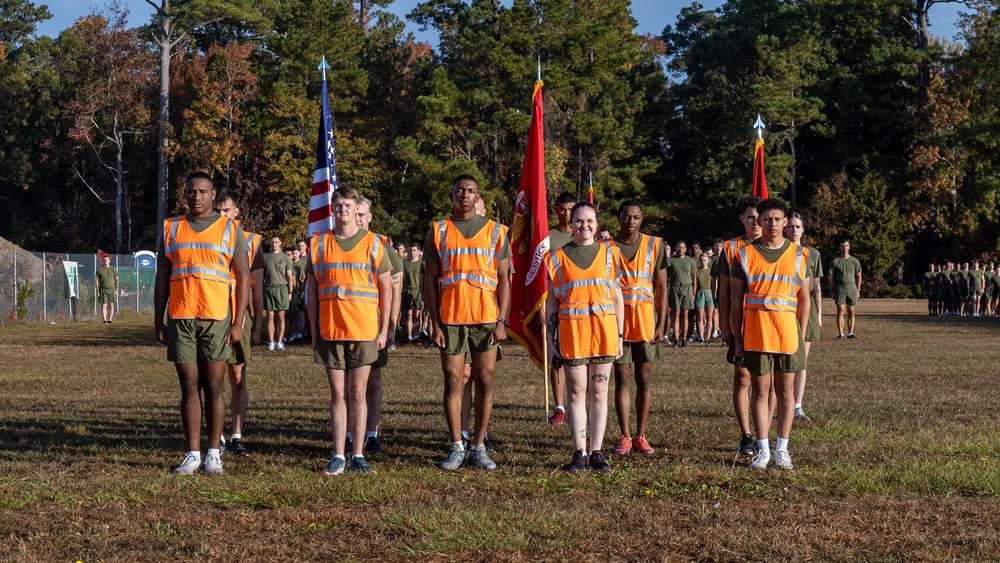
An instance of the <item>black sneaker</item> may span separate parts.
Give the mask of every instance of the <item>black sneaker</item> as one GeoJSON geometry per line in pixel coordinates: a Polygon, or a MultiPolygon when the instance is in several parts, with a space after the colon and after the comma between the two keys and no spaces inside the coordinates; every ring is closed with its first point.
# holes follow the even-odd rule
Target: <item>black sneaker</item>
{"type": "Polygon", "coordinates": [[[847,335],[848,340],[849,339],[854,339],[857,337],[852,333],[851,333],[847,335]]]}
{"type": "Polygon", "coordinates": [[[369,464],[363,456],[352,456],[349,466],[345,470],[346,472],[355,473],[370,473],[375,471],[370,464],[369,464]]]}
{"type": "Polygon", "coordinates": [[[370,456],[377,455],[383,456],[387,454],[376,435],[371,437],[367,438],[364,447],[365,453],[370,456]]]}
{"type": "Polygon", "coordinates": [[[250,454],[246,447],[241,438],[232,438],[227,448],[227,452],[237,456],[248,457],[250,454]]]}
{"type": "Polygon", "coordinates": [[[688,345],[687,340],[681,340],[680,343],[680,347],[688,347],[688,345]]]}
{"type": "Polygon", "coordinates": [[[573,455],[572,462],[562,468],[567,472],[576,473],[580,472],[588,465],[588,460],[587,456],[583,450],[577,450],[573,455]]]}
{"type": "Polygon", "coordinates": [[[591,453],[589,461],[589,467],[593,470],[598,472],[609,473],[612,471],[610,466],[607,462],[601,450],[596,450],[591,453]]]}
{"type": "Polygon", "coordinates": [[[743,456],[752,456],[755,452],[756,442],[755,437],[751,434],[743,434],[740,441],[738,455],[743,456]]]}

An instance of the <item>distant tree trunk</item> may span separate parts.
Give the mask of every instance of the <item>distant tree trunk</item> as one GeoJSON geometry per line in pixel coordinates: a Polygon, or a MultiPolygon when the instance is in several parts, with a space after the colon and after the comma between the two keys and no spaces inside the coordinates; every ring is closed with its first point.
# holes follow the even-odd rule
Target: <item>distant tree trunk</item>
{"type": "Polygon", "coordinates": [[[170,11],[170,0],[161,0],[160,5],[156,6],[152,0],[146,1],[155,8],[159,19],[159,30],[154,40],[160,50],[159,79],[160,77],[159,94],[158,135],[157,155],[158,159],[157,170],[157,210],[156,243],[158,250],[162,249],[163,239],[162,231],[164,222],[167,218],[169,194],[168,159],[169,139],[167,133],[169,118],[169,98],[171,49],[173,45],[171,38],[173,31],[173,22],[170,11]]]}
{"type": "Polygon", "coordinates": [[[123,175],[123,146],[121,142],[117,145],[116,156],[116,161],[115,180],[116,184],[115,195],[115,214],[116,236],[116,254],[121,254],[123,232],[122,221],[123,195],[123,186],[124,182],[123,175]]]}

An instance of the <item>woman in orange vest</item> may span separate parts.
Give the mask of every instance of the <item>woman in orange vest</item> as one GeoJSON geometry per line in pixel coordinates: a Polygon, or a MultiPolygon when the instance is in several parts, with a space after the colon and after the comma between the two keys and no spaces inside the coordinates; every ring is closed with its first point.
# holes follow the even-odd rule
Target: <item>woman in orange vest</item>
{"type": "Polygon", "coordinates": [[[549,351],[554,367],[564,366],[568,391],[568,415],[574,450],[572,461],[563,469],[577,473],[588,466],[599,473],[612,471],[601,450],[607,421],[609,378],[613,360],[621,356],[623,347],[624,309],[618,269],[618,250],[607,242],[595,240],[599,228],[595,206],[581,201],[572,209],[573,240],[560,249],[548,253],[545,259],[551,286],[547,302],[549,351]],[[588,426],[590,433],[589,449],[587,442],[588,426]],[[588,402],[590,411],[589,422],[587,414],[588,402]]]}

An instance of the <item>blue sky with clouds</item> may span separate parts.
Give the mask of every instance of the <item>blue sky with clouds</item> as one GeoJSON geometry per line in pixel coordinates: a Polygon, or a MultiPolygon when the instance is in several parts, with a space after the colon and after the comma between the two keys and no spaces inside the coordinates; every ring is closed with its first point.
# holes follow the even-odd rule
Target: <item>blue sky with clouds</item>
{"type": "MultiPolygon", "coordinates": [[[[637,21],[639,33],[660,34],[666,25],[673,24],[682,8],[691,4],[691,0],[632,0],[633,15],[637,21]]],[[[52,19],[45,22],[38,27],[38,33],[55,37],[63,29],[72,25],[75,20],[88,13],[100,9],[104,2],[97,0],[35,0],[36,4],[46,4],[53,15],[52,19]]],[[[935,3],[930,11],[931,31],[934,35],[943,36],[951,40],[956,33],[955,23],[960,9],[963,5],[956,3],[935,3]]],[[[128,8],[131,14],[130,21],[133,25],[140,25],[148,21],[153,10],[149,4],[143,0],[122,0],[122,4],[128,8]]],[[[388,8],[402,18],[421,0],[397,0],[388,8]]],[[[418,39],[434,42],[435,38],[432,32],[420,32],[417,26],[407,21],[407,28],[414,33],[418,39]]],[[[713,8],[722,4],[724,0],[700,0],[702,5],[713,8]]],[[[504,0],[504,4],[510,5],[510,0],[504,0]]]]}

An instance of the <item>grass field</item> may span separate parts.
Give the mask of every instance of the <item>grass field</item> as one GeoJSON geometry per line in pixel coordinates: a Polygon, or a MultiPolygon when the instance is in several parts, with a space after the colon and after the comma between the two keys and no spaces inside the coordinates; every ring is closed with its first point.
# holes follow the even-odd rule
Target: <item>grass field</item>
{"type": "MultiPolygon", "coordinates": [[[[544,423],[542,378],[519,347],[508,345],[498,371],[492,434],[499,471],[437,471],[447,440],[440,400],[442,385],[436,352],[408,346],[394,352],[385,375],[385,412],[381,434],[390,456],[375,460],[376,475],[325,477],[318,472],[329,456],[327,378],[304,346],[278,354],[256,350],[249,379],[251,403],[245,438],[254,455],[244,459],[226,458],[225,476],[175,477],[168,471],[184,457],[176,377],[162,347],[154,343],[150,316],[125,316],[109,326],[97,323],[0,327],[0,559],[6,561],[329,560],[841,560],[845,561],[1000,560],[1000,472],[997,376],[1000,371],[996,319],[927,318],[922,301],[862,301],[856,341],[836,341],[833,316],[825,315],[824,340],[814,346],[805,407],[814,420],[794,427],[790,446],[797,470],[752,473],[732,455],[739,437],[729,404],[731,372],[718,346],[668,350],[656,365],[650,436],[656,455],[612,460],[612,475],[567,475],[558,469],[572,454],[567,428],[544,423]]],[[[612,450],[618,429],[612,407],[605,450],[612,450]]]]}

